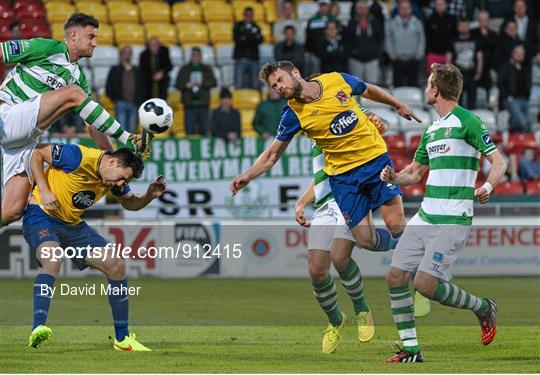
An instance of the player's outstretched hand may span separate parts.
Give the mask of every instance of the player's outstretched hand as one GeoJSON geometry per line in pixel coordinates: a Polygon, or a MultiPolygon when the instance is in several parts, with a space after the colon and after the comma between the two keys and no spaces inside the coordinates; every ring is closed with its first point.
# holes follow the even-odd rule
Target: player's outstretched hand
{"type": "Polygon", "coordinates": [[[301,205],[297,205],[295,208],[295,217],[298,224],[305,227],[310,227],[311,223],[308,221],[306,219],[304,215],[304,209],[301,205]]]}
{"type": "Polygon", "coordinates": [[[474,195],[478,198],[481,204],[485,204],[485,203],[489,202],[490,196],[490,195],[487,190],[483,187],[482,187],[475,189],[474,195]]]}
{"type": "Polygon", "coordinates": [[[147,190],[147,193],[153,198],[159,198],[166,190],[166,182],[163,176],[159,176],[155,181],[150,184],[147,190]]]}
{"type": "Polygon", "coordinates": [[[394,183],[395,177],[395,172],[391,167],[387,165],[381,172],[380,175],[380,179],[383,181],[391,183],[394,183]]]}
{"type": "Polygon", "coordinates": [[[49,190],[42,190],[44,191],[40,191],[40,198],[42,202],[44,208],[48,210],[55,210],[59,208],[59,203],[55,195],[49,190]]]}
{"type": "Polygon", "coordinates": [[[410,121],[413,119],[417,121],[418,123],[422,123],[422,120],[414,113],[410,107],[404,104],[403,103],[400,107],[396,108],[397,111],[400,116],[410,121]]]}
{"type": "Polygon", "coordinates": [[[381,135],[385,134],[388,130],[389,128],[387,124],[379,117],[375,114],[371,113],[368,116],[368,118],[376,127],[378,131],[381,135]]]}
{"type": "Polygon", "coordinates": [[[250,180],[247,176],[243,175],[240,175],[235,178],[231,183],[231,187],[232,195],[235,196],[238,192],[239,191],[249,184],[250,180]]]}

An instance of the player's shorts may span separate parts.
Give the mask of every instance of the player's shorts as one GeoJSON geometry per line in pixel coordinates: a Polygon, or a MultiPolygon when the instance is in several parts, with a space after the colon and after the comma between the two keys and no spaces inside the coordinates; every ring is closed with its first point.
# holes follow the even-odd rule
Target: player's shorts
{"type": "Polygon", "coordinates": [[[414,273],[418,270],[429,274],[445,281],[451,280],[452,276],[450,272],[450,268],[458,256],[458,251],[465,247],[471,227],[466,225],[450,224],[432,224],[425,222],[417,213],[408,223],[394,251],[392,259],[391,266],[396,268],[414,273]]]}
{"type": "Polygon", "coordinates": [[[0,122],[2,126],[0,133],[0,141],[2,149],[3,165],[3,184],[5,185],[11,177],[26,171],[31,181],[30,160],[33,151],[39,140],[43,132],[36,127],[40,106],[41,94],[27,101],[12,106],[5,104],[0,105],[0,122]]]}
{"type": "MultiPolygon", "coordinates": [[[[61,248],[71,247],[75,249],[88,247],[93,248],[103,248],[109,243],[84,221],[78,224],[70,225],[48,215],[37,205],[30,204],[26,207],[23,219],[23,235],[31,250],[34,254],[40,245],[50,241],[58,243],[61,248]]],[[[79,270],[85,270],[88,266],[83,258],[88,255],[86,250],[81,251],[82,258],[71,258],[79,270]]]]}
{"type": "Polygon", "coordinates": [[[345,225],[345,221],[335,201],[329,201],[324,207],[314,212],[311,220],[311,224],[309,233],[308,250],[315,249],[320,250],[331,251],[333,239],[336,238],[343,238],[355,242],[354,238],[350,232],[349,228],[345,225]]]}
{"type": "Polygon", "coordinates": [[[390,165],[393,169],[393,164],[389,157],[388,153],[385,153],[366,163],[344,173],[337,175],[329,176],[329,180],[332,192],[349,228],[354,228],[363,219],[367,216],[370,210],[374,211],[391,199],[396,196],[401,195],[401,191],[397,185],[391,184],[384,182],[380,179],[380,173],[385,166],[390,165]]]}

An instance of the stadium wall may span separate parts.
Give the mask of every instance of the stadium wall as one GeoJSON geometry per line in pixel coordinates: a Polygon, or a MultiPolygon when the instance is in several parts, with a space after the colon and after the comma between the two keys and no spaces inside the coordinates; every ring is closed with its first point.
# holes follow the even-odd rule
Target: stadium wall
{"type": "MultiPolygon", "coordinates": [[[[128,275],[132,278],[149,276],[167,278],[211,277],[240,278],[308,277],[306,251],[308,230],[290,221],[262,221],[214,220],[210,221],[184,220],[124,221],[94,221],[89,223],[112,243],[110,250],[123,251],[127,259],[128,275]]],[[[453,274],[457,276],[483,276],[504,275],[511,276],[540,275],[540,228],[537,217],[522,217],[518,218],[505,218],[505,226],[500,226],[500,218],[478,218],[472,228],[467,248],[461,252],[453,268],[453,274]]],[[[3,246],[0,256],[0,277],[34,277],[38,272],[38,266],[23,237],[20,226],[15,225],[7,228],[0,234],[0,242],[3,246]]],[[[392,252],[380,254],[356,249],[353,255],[361,267],[363,275],[369,277],[383,277],[390,264],[392,252]]],[[[63,277],[81,277],[98,274],[95,270],[79,271],[68,261],[62,270],[63,277]]]]}

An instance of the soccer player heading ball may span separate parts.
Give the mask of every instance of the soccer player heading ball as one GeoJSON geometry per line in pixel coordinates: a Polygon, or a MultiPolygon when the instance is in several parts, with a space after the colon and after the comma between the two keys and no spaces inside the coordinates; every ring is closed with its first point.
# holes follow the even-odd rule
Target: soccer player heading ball
{"type": "Polygon", "coordinates": [[[4,196],[2,210],[0,221],[0,227],[20,219],[31,188],[31,172],[29,168],[29,160],[41,134],[66,113],[73,110],[90,126],[90,133],[99,145],[105,148],[111,148],[110,143],[104,134],[109,135],[145,157],[149,155],[149,140],[146,135],[133,135],[125,131],[117,121],[98,103],[92,100],[90,86],[78,63],[81,58],[92,57],[97,42],[99,22],[92,16],[81,13],[73,13],[64,25],[64,41],[38,38],[27,40],[14,40],[0,43],[0,62],[17,64],[9,73],[0,87],[0,143],[2,148],[4,196]]]}
{"type": "MultiPolygon", "coordinates": [[[[277,161],[287,147],[294,135],[301,130],[314,141],[324,156],[324,171],[327,175],[333,196],[357,245],[371,251],[385,251],[394,248],[406,224],[399,187],[380,180],[379,171],[392,163],[387,152],[387,148],[378,128],[361,109],[353,95],[360,95],[368,99],[392,106],[404,118],[420,121],[409,107],[377,86],[365,82],[348,74],[335,72],[320,75],[308,80],[303,79],[299,70],[288,60],[263,65],[259,77],[288,100],[288,104],[283,110],[275,141],[260,156],[247,172],[233,180],[231,186],[233,195],[246,186],[250,181],[269,170],[277,161]],[[379,209],[388,229],[374,227],[370,211],[379,209]]],[[[346,251],[340,269],[346,283],[361,284],[358,265],[350,257],[351,251],[346,251]]],[[[357,313],[363,312],[359,326],[359,337],[368,341],[372,337],[371,316],[362,300],[357,298],[363,293],[356,294],[356,285],[353,297],[359,300],[357,313]],[[364,336],[360,331],[368,332],[364,336]]],[[[332,353],[337,342],[337,330],[343,326],[345,319],[341,313],[327,310],[331,325],[335,328],[325,339],[330,345],[323,344],[323,351],[332,353]]],[[[314,281],[315,292],[334,289],[332,278],[314,281]]]]}

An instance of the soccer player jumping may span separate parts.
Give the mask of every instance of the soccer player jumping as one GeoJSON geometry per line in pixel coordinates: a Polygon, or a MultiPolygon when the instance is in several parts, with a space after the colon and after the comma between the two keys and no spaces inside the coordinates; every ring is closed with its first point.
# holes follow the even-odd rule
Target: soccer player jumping
{"type": "Polygon", "coordinates": [[[64,25],[65,41],[38,38],[27,40],[16,40],[0,43],[0,61],[4,63],[17,63],[16,67],[11,70],[0,87],[0,143],[2,148],[3,166],[3,197],[0,227],[17,220],[21,217],[31,189],[31,172],[29,168],[29,160],[41,134],[63,115],[72,110],[76,111],[85,122],[90,125],[91,134],[99,145],[110,143],[104,133],[125,144],[132,150],[148,155],[150,135],[133,135],[125,131],[117,121],[98,103],[92,100],[90,87],[77,61],[85,57],[91,57],[97,44],[99,21],[93,17],[82,13],[73,13],[64,25]]]}
{"type": "Polygon", "coordinates": [[[62,265],[62,259],[55,260],[50,256],[52,248],[63,248],[70,247],[83,249],[81,258],[71,259],[79,269],[83,270],[90,266],[103,272],[108,277],[108,297],[114,321],[115,335],[113,346],[115,350],[134,351],[146,351],[150,350],[136,340],[135,334],[128,331],[129,306],[125,260],[117,255],[113,256],[103,250],[108,242],[80,218],[84,211],[98,201],[110,191],[118,198],[125,209],[134,211],[142,209],[154,199],[162,195],[166,188],[165,182],[159,179],[150,184],[145,195],[136,195],[131,192],[128,183],[131,179],[140,177],[144,167],[141,158],[130,150],[123,148],[113,152],[106,152],[77,145],[55,144],[38,144],[31,158],[31,170],[35,179],[36,186],[25,210],[23,221],[23,233],[26,241],[38,260],[41,270],[34,282],[34,321],[28,345],[37,348],[52,335],[51,329],[45,325],[53,293],[53,287],[62,265]],[[88,253],[87,246],[93,249],[101,249],[93,254],[88,253]],[[49,166],[44,172],[43,167],[45,161],[49,166]]]}
{"type": "MultiPolygon", "coordinates": [[[[322,74],[310,80],[304,80],[295,65],[288,61],[280,61],[270,64],[265,64],[260,71],[260,79],[268,84],[288,100],[288,105],[284,107],[275,140],[259,157],[249,170],[232,180],[231,187],[233,195],[246,186],[249,182],[267,171],[275,164],[287,147],[295,134],[301,130],[319,146],[325,158],[324,172],[328,175],[333,196],[358,246],[373,251],[384,251],[394,247],[406,224],[399,187],[380,180],[379,171],[387,165],[392,165],[384,141],[377,128],[360,108],[353,95],[361,95],[368,99],[393,106],[401,116],[421,122],[409,107],[377,86],[366,83],[356,77],[343,73],[322,74]],[[380,209],[384,221],[389,230],[382,228],[374,228],[370,211],[380,209]]],[[[358,282],[360,275],[358,266],[349,256],[342,269],[348,280],[358,282]]],[[[334,327],[340,328],[344,323],[343,316],[337,315],[331,322],[334,327]]],[[[320,289],[329,290],[335,287],[330,277],[327,284],[313,286],[320,289]]],[[[365,324],[372,325],[371,317],[365,324]]]]}
{"type": "Polygon", "coordinates": [[[440,117],[425,129],[412,163],[397,174],[388,165],[382,170],[380,176],[383,181],[399,185],[408,185],[420,182],[429,166],[430,171],[423,200],[419,211],[408,223],[395,250],[386,279],[391,300],[391,310],[403,347],[385,362],[423,362],[416,333],[413,302],[408,285],[414,274],[413,285],[422,295],[443,305],[473,311],[479,321],[481,329],[481,340],[484,345],[491,344],[496,334],[496,303],[488,298],[479,298],[451,283],[450,267],[466,244],[473,217],[473,205],[475,196],[483,204],[489,201],[489,196],[494,187],[501,181],[506,169],[506,164],[491,139],[485,124],[470,111],[459,106],[458,101],[464,81],[461,72],[453,65],[434,64],[425,91],[426,102],[435,108],[440,117]],[[481,154],[492,164],[486,181],[480,188],[474,189],[481,154]]]}

